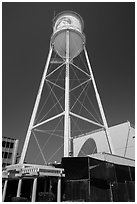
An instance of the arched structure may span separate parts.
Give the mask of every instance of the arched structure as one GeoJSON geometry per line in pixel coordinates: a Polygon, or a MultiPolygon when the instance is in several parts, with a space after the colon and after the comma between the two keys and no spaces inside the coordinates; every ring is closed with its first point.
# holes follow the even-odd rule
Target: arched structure
{"type": "MultiPolygon", "coordinates": [[[[114,146],[115,154],[121,156],[133,159],[135,159],[135,130],[130,123],[131,122],[127,122],[120,124],[109,128],[111,138],[114,146]]],[[[93,153],[97,153],[104,152],[109,153],[109,151],[106,138],[105,133],[103,129],[100,129],[100,130],[87,133],[87,134],[79,136],[74,138],[73,142],[73,146],[74,156],[81,156],[81,151],[87,142],[90,146],[90,142],[89,144],[90,138],[93,142],[94,139],[97,148],[97,152],[93,152],[93,153]]],[[[92,153],[92,148],[93,148],[91,144],[91,155],[92,153]]]]}
{"type": "Polygon", "coordinates": [[[88,156],[86,155],[97,153],[97,148],[95,140],[91,138],[88,138],[82,147],[78,155],[79,157],[82,156],[88,156]]]}
{"type": "Polygon", "coordinates": [[[78,156],[81,150],[85,144],[85,143],[91,139],[94,140],[97,148],[97,152],[109,152],[109,149],[107,143],[106,136],[104,130],[100,129],[101,130],[91,132],[84,135],[79,136],[75,138],[74,137],[73,144],[73,153],[75,157],[78,156]]]}

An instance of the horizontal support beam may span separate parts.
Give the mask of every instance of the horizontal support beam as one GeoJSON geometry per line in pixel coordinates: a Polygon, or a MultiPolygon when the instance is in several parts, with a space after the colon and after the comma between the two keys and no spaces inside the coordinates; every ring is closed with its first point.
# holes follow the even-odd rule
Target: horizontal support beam
{"type": "Polygon", "coordinates": [[[59,114],[50,118],[46,120],[41,122],[41,123],[34,125],[32,129],[33,129],[39,126],[51,121],[65,114],[63,113],[65,112],[63,112],[59,114]]]}
{"type": "Polygon", "coordinates": [[[62,59],[56,58],[58,59],[51,58],[51,59],[50,63],[53,64],[63,64],[64,62],[65,61],[61,58],[62,59]]]}
{"type": "Polygon", "coordinates": [[[74,63],[70,62],[71,66],[72,65],[79,70],[89,77],[91,77],[90,74],[89,74],[80,68],[76,65],[74,63]]]}
{"type": "Polygon", "coordinates": [[[98,123],[84,117],[71,112],[70,111],[70,115],[71,115],[80,119],[88,122],[98,126],[101,127],[105,128],[104,127],[104,126],[98,123]]]}
{"type": "Polygon", "coordinates": [[[47,75],[46,78],[53,74],[55,72],[65,64],[65,62],[59,66],[54,70],[47,75]]]}

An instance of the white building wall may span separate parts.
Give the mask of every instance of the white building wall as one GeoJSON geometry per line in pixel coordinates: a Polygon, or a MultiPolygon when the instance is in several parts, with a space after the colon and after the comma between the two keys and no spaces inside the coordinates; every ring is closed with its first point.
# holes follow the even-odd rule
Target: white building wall
{"type": "Polygon", "coordinates": [[[130,126],[130,128],[128,142],[126,153],[126,157],[135,159],[135,129],[134,128],[130,126]]]}
{"type": "MultiPolygon", "coordinates": [[[[131,128],[130,122],[126,122],[109,128],[110,133],[110,137],[111,137],[115,153],[112,153],[121,156],[125,156],[129,158],[135,159],[135,148],[134,143],[135,145],[135,140],[133,137],[135,134],[135,130],[132,126],[131,128]],[[127,146],[127,150],[126,148],[127,146]]],[[[94,139],[97,147],[97,152],[105,152],[110,153],[109,151],[108,144],[106,138],[105,132],[102,129],[101,131],[90,133],[79,137],[74,139],[73,142],[74,147],[73,148],[74,152],[74,156],[78,156],[79,153],[86,140],[90,138],[94,139]]]]}

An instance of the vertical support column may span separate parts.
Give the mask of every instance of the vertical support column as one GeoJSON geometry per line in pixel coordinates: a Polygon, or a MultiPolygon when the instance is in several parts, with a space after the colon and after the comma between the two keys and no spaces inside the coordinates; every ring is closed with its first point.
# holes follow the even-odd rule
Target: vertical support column
{"type": "Polygon", "coordinates": [[[103,122],[106,134],[106,136],[109,148],[111,154],[113,153],[114,155],[114,150],[111,139],[109,132],[109,130],[105,115],[101,101],[97,88],[94,77],[90,63],[87,52],[85,47],[84,46],[84,50],[86,58],[90,73],[94,89],[97,101],[101,115],[103,122]]]}
{"type": "Polygon", "coordinates": [[[72,157],[73,157],[73,138],[71,136],[71,119],[69,115],[69,156],[72,157]]]}
{"type": "Polygon", "coordinates": [[[36,197],[37,183],[37,178],[34,178],[32,191],[32,195],[31,202],[35,202],[36,201],[36,197]]]}
{"type": "Polygon", "coordinates": [[[49,177],[49,192],[52,192],[52,177],[49,177]]]}
{"type": "Polygon", "coordinates": [[[15,140],[14,147],[13,148],[12,161],[11,163],[14,164],[16,163],[17,154],[18,148],[19,140],[15,140]]]}
{"type": "Polygon", "coordinates": [[[69,155],[69,150],[70,152],[69,148],[70,132],[70,128],[69,121],[70,123],[69,116],[70,118],[69,113],[69,30],[67,30],[66,33],[66,69],[65,84],[65,109],[64,124],[64,157],[68,157],[69,155]]]}
{"type": "Polygon", "coordinates": [[[49,55],[48,56],[44,71],[40,85],[39,89],[35,103],[31,118],[27,133],[23,148],[20,160],[20,162],[18,163],[23,164],[23,162],[24,162],[27,150],[30,138],[32,129],[34,124],[35,119],[39,104],[43,88],[46,76],[50,61],[52,53],[52,49],[54,48],[50,47],[49,55]]]}
{"type": "Polygon", "coordinates": [[[113,191],[112,193],[113,184],[111,183],[109,184],[110,188],[110,201],[113,202],[113,191]]]}
{"type": "Polygon", "coordinates": [[[58,177],[57,190],[57,202],[61,202],[61,177],[58,177]]]}
{"type": "Polygon", "coordinates": [[[22,179],[21,177],[18,182],[17,195],[17,197],[20,197],[21,191],[22,179]]]}
{"type": "Polygon", "coordinates": [[[5,200],[6,193],[8,181],[6,178],[4,185],[3,193],[2,198],[2,202],[6,201],[5,200]]]}

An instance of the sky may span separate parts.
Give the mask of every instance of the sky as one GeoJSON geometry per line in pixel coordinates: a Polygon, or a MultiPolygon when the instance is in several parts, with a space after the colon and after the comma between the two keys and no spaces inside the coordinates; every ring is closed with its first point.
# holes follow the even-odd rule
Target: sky
{"type": "MultiPolygon", "coordinates": [[[[52,33],[52,20],[56,14],[62,11],[71,10],[76,12],[81,15],[84,21],[84,33],[86,37],[86,47],[88,51],[98,89],[100,94],[105,113],[109,127],[129,120],[133,125],[135,122],[135,12],[134,3],[122,2],[109,3],[75,2],[65,3],[61,2],[27,3],[11,3],[5,2],[2,6],[2,132],[3,136],[19,139],[19,154],[21,151],[29,123],[35,100],[49,50],[50,40],[52,33]]],[[[35,145],[33,140],[30,146],[30,153],[27,160],[34,161],[35,145]]]]}

